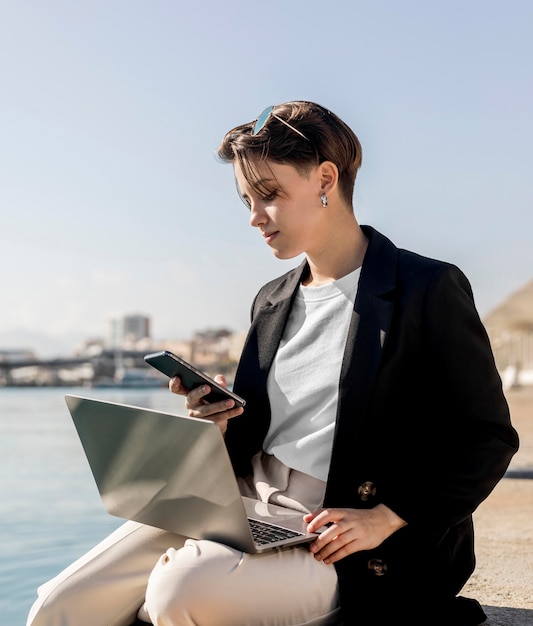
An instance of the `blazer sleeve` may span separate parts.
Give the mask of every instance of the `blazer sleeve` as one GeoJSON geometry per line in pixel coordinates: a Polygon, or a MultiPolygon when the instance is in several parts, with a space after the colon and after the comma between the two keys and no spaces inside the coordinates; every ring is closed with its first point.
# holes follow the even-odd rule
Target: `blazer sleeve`
{"type": "Polygon", "coordinates": [[[518,449],[518,436],[511,424],[509,410],[486,331],[476,309],[469,281],[461,271],[453,265],[441,264],[436,270],[419,300],[420,304],[413,315],[408,316],[411,326],[416,319],[421,339],[416,356],[420,366],[418,399],[403,409],[413,413],[415,428],[411,429],[411,444],[405,440],[405,452],[412,455],[410,467],[418,466],[417,476],[424,474],[422,494],[405,490],[406,475],[399,472],[388,481],[383,500],[406,521],[424,523],[428,515],[451,524],[457,523],[471,514],[490,493],[504,474],[512,457],[518,449]]]}

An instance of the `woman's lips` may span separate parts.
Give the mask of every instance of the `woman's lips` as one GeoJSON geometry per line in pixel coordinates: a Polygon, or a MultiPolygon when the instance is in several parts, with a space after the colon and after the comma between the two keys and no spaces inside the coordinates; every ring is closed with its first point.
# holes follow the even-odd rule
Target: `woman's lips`
{"type": "Polygon", "coordinates": [[[279,231],[273,231],[269,233],[263,233],[263,236],[267,244],[270,244],[277,235],[279,231]]]}

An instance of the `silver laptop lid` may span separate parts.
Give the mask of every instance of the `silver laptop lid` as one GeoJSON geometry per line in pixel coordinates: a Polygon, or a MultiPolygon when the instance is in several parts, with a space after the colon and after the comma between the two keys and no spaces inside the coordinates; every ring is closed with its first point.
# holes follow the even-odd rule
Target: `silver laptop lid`
{"type": "Polygon", "coordinates": [[[150,525],[193,538],[220,541],[246,552],[256,552],[244,506],[222,435],[217,425],[210,421],[168,414],[149,409],[71,395],[66,395],[66,401],[106,510],[112,515],[150,525]]]}

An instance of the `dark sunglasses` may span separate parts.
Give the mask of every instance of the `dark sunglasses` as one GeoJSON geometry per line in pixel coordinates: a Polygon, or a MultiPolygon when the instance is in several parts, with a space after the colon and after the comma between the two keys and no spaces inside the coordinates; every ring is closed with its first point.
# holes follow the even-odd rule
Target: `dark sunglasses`
{"type": "Polygon", "coordinates": [[[295,132],[307,141],[310,141],[305,135],[293,126],[272,112],[275,106],[269,106],[259,115],[255,122],[252,132],[252,136],[256,136],[264,127],[271,116],[273,117],[295,132]]]}

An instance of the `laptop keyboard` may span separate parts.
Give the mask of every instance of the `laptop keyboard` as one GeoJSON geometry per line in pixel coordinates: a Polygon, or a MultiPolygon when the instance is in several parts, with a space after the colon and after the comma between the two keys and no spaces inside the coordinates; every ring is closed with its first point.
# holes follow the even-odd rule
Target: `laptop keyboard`
{"type": "Polygon", "coordinates": [[[261,520],[252,519],[248,519],[255,543],[259,545],[263,545],[298,536],[305,534],[268,523],[261,520]]]}

